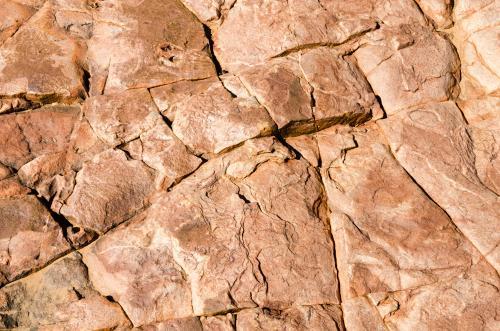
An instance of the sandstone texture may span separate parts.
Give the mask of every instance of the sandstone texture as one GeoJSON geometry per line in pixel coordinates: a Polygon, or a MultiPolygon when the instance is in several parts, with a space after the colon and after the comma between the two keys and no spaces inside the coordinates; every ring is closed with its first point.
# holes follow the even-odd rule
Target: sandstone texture
{"type": "Polygon", "coordinates": [[[275,331],[500,330],[500,68],[499,55],[500,1],[491,0],[0,0],[0,330],[275,331]]]}

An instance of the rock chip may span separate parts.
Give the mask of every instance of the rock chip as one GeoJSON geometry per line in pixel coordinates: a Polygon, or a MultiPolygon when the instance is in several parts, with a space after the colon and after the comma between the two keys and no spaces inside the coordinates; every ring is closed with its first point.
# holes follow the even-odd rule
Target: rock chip
{"type": "Polygon", "coordinates": [[[119,306],[103,297],[96,291],[88,280],[86,267],[81,261],[80,253],[73,253],[57,261],[45,269],[0,289],[0,327],[5,328],[56,330],[83,330],[112,329],[122,327],[128,327],[130,323],[119,306]]]}
{"type": "MultiPolygon", "coordinates": [[[[63,230],[53,218],[49,212],[35,196],[15,194],[17,195],[0,197],[0,285],[14,280],[32,271],[43,267],[48,263],[61,255],[69,249],[69,245],[63,235],[63,230]]],[[[1,185],[6,180],[0,181],[1,185]]]]}

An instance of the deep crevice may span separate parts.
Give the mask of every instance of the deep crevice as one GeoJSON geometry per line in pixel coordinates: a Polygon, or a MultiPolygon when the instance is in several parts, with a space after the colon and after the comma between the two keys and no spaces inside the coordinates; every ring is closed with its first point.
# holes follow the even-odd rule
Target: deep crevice
{"type": "Polygon", "coordinates": [[[211,30],[207,25],[203,24],[203,27],[205,35],[208,41],[208,47],[209,55],[215,67],[217,75],[219,76],[225,73],[215,55],[214,50],[214,43],[211,30]]]}

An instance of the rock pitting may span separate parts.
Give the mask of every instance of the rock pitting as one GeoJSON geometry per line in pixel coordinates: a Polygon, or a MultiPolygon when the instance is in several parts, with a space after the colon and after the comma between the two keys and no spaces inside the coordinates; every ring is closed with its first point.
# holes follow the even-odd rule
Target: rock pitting
{"type": "Polygon", "coordinates": [[[197,331],[266,330],[498,330],[500,326],[500,71],[499,54],[500,2],[489,0],[0,0],[0,329],[33,330],[158,330],[197,331]]]}

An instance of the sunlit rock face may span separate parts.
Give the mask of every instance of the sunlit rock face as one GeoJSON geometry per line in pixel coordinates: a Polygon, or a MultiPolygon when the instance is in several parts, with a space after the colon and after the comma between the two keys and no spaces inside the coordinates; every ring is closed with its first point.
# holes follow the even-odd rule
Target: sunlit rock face
{"type": "Polygon", "coordinates": [[[31,330],[150,330],[162,331],[307,330],[496,330],[500,328],[500,131],[498,42],[500,4],[491,0],[0,0],[0,329],[31,330]]]}

